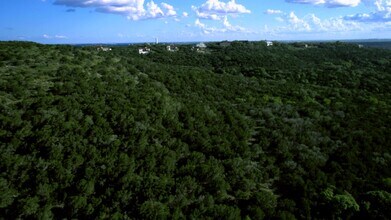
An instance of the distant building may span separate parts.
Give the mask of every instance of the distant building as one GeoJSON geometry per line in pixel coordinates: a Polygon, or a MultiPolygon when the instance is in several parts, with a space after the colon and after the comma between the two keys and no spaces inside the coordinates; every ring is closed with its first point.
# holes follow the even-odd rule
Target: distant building
{"type": "Polygon", "coordinates": [[[266,44],[269,48],[269,46],[273,46],[273,42],[271,41],[266,41],[266,44]]]}
{"type": "Polygon", "coordinates": [[[102,51],[107,52],[113,50],[111,49],[112,48],[106,47],[101,46],[97,48],[98,51],[102,51]]]}
{"type": "Polygon", "coordinates": [[[208,47],[204,44],[206,43],[200,43],[196,45],[196,47],[201,49],[205,49],[208,47]]]}
{"type": "Polygon", "coordinates": [[[173,45],[169,45],[166,47],[167,51],[171,52],[175,52],[179,50],[178,47],[177,47],[173,45]]]}
{"type": "Polygon", "coordinates": [[[196,51],[200,53],[205,53],[206,51],[207,45],[206,47],[205,43],[200,43],[196,45],[196,51]]]}
{"type": "Polygon", "coordinates": [[[150,52],[150,48],[144,47],[146,48],[139,48],[139,54],[149,54],[150,52]]]}
{"type": "Polygon", "coordinates": [[[364,48],[364,45],[360,44],[357,46],[360,48],[364,48]]]}
{"type": "Polygon", "coordinates": [[[155,44],[159,44],[159,40],[156,36],[155,40],[155,44]]]}

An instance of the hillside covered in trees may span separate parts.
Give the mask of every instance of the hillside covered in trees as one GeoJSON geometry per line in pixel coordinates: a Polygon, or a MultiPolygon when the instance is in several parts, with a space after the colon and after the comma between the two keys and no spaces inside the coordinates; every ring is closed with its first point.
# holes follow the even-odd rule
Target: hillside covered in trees
{"type": "Polygon", "coordinates": [[[209,43],[204,51],[198,52],[190,45],[179,45],[176,52],[167,51],[165,45],[152,45],[150,54],[138,55],[138,46],[118,46],[109,51],[98,50],[93,46],[43,45],[26,42],[0,42],[0,216],[9,219],[21,218],[112,219],[334,219],[360,218],[365,219],[386,219],[390,217],[391,197],[391,50],[360,48],[355,44],[335,43],[321,43],[305,46],[299,43],[287,44],[276,43],[268,48],[264,42],[233,42],[209,43]]]}

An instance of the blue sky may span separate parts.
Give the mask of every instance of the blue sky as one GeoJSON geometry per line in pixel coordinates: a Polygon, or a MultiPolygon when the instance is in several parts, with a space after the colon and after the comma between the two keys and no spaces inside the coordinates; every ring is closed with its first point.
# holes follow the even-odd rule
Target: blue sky
{"type": "Polygon", "coordinates": [[[157,37],[162,42],[208,41],[231,40],[327,40],[350,39],[391,38],[391,0],[153,0],[6,0],[0,0],[0,40],[25,40],[43,43],[108,43],[151,42],[157,37]]]}

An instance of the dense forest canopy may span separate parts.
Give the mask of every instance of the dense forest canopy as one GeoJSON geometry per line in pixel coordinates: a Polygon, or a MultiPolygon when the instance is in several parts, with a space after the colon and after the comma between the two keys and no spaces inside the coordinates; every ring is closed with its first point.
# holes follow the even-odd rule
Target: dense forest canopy
{"type": "Polygon", "coordinates": [[[109,51],[100,50],[95,46],[44,45],[26,42],[0,42],[0,216],[7,218],[54,218],[167,219],[264,219],[320,219],[341,218],[388,219],[391,215],[391,139],[391,50],[360,48],[356,45],[343,43],[283,44],[276,42],[269,47],[263,42],[235,42],[207,43],[207,48],[199,51],[192,45],[177,45],[177,51],[168,52],[165,45],[116,46],[109,51]],[[140,55],[138,49],[145,46],[151,49],[150,54],[140,55]]]}

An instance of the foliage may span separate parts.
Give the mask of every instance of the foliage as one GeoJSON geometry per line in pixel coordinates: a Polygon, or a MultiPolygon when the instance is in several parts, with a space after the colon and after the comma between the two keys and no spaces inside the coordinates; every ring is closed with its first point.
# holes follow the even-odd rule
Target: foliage
{"type": "Polygon", "coordinates": [[[302,44],[278,44],[268,48],[264,42],[237,42],[209,43],[206,53],[198,53],[189,45],[178,45],[178,52],[167,52],[164,45],[152,45],[150,55],[138,55],[138,46],[116,46],[109,52],[99,51],[93,46],[43,45],[26,42],[0,42],[0,215],[9,218],[36,218],[193,219],[236,219],[240,218],[255,219],[351,218],[388,219],[390,206],[391,116],[391,52],[387,50],[364,48],[342,43],[314,43],[304,48],[302,44]]]}

